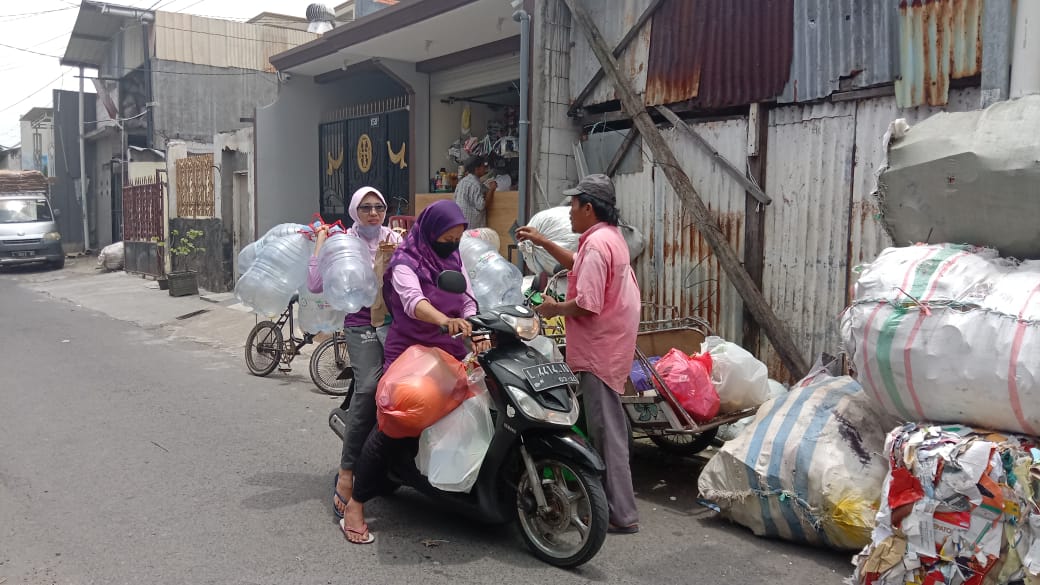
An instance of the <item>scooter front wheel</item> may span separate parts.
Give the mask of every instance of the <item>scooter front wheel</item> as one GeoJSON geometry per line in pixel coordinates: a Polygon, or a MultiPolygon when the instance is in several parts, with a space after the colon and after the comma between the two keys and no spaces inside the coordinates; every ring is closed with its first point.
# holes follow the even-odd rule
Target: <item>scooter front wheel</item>
{"type": "Polygon", "coordinates": [[[518,483],[517,494],[518,519],[523,538],[535,556],[552,565],[563,568],[577,567],[592,559],[598,552],[606,537],[608,525],[608,504],[602,481],[596,474],[567,460],[549,456],[536,458],[534,463],[546,500],[546,509],[539,509],[528,474],[523,472],[518,483]]]}

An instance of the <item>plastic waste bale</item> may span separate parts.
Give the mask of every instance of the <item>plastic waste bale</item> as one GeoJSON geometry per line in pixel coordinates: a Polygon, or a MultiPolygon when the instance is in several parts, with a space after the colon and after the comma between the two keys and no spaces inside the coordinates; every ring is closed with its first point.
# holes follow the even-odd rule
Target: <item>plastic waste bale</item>
{"type": "Polygon", "coordinates": [[[376,395],[377,415],[378,426],[384,433],[393,438],[418,437],[427,428],[451,412],[471,394],[463,364],[441,349],[416,345],[408,348],[390,366],[379,382],[376,395]]]}
{"type": "Polygon", "coordinates": [[[306,226],[294,223],[283,223],[273,227],[262,237],[256,241],[243,247],[238,256],[238,270],[239,274],[245,274],[254,263],[258,255],[265,245],[276,239],[300,233],[306,226]]]}
{"type": "Polygon", "coordinates": [[[503,305],[522,305],[524,301],[522,288],[523,284],[523,277],[518,268],[504,259],[489,242],[478,238],[463,237],[460,242],[460,252],[464,266],[468,274],[474,296],[481,308],[491,308],[503,305]]]}
{"type": "Polygon", "coordinates": [[[858,377],[869,394],[888,412],[902,419],[968,424],[1034,435],[1040,434],[1040,293],[1040,261],[1016,262],[998,257],[994,250],[961,245],[938,244],[885,249],[859,276],[852,305],[842,314],[841,329],[843,342],[852,357],[858,377]]]}
{"type": "Polygon", "coordinates": [[[308,259],[312,252],[313,243],[301,233],[286,236],[274,239],[266,244],[260,252],[252,266],[243,274],[236,284],[235,295],[243,303],[261,315],[275,315],[282,312],[298,289],[305,287],[308,268],[308,259]]]}
{"type": "Polygon", "coordinates": [[[299,290],[299,299],[298,312],[300,329],[309,333],[333,333],[343,328],[345,312],[335,309],[324,299],[324,295],[311,293],[304,287],[299,290]]]}
{"type": "MultiPolygon", "coordinates": [[[[533,215],[527,225],[536,229],[547,238],[558,245],[573,252],[577,251],[580,234],[573,233],[570,220],[570,206],[561,206],[547,209],[533,215]]],[[[559,264],[555,258],[544,249],[526,241],[519,243],[518,247],[523,256],[525,261],[535,273],[542,272],[552,274],[558,271],[559,264]]]]}
{"type": "Polygon", "coordinates": [[[869,541],[887,464],[880,454],[889,420],[865,394],[859,384],[850,377],[819,376],[812,384],[793,390],[761,406],[750,427],[726,444],[706,465],[699,478],[699,489],[704,498],[717,503],[723,515],[749,528],[757,535],[840,549],[857,550],[869,541]]]}
{"type": "Polygon", "coordinates": [[[124,243],[120,241],[104,247],[100,252],[97,259],[97,268],[103,268],[107,271],[113,271],[122,270],[124,266],[125,256],[124,243]]]}
{"type": "Polygon", "coordinates": [[[421,473],[426,476],[433,487],[446,491],[468,493],[476,481],[494,431],[493,421],[490,413],[491,401],[483,382],[484,372],[479,367],[469,374],[470,386],[473,395],[448,414],[421,432],[416,463],[421,473]]]}
{"type": "Polygon", "coordinates": [[[889,464],[871,543],[853,560],[856,567],[851,583],[881,585],[924,583],[931,585],[973,584],[1002,585],[1040,582],[1040,519],[1035,482],[1039,455],[1036,438],[1004,435],[959,425],[928,426],[911,423],[894,429],[887,437],[883,453],[889,464]]]}
{"type": "Polygon", "coordinates": [[[701,348],[701,353],[709,352],[712,358],[712,380],[720,398],[720,413],[726,414],[758,406],[766,401],[769,396],[768,371],[766,366],[742,347],[715,336],[707,337],[701,348]]]}
{"type": "Polygon", "coordinates": [[[343,233],[336,233],[328,237],[319,254],[318,267],[322,275],[324,287],[324,297],[331,307],[349,314],[354,313],[373,304],[378,290],[371,254],[367,244],[358,237],[343,233]]]}

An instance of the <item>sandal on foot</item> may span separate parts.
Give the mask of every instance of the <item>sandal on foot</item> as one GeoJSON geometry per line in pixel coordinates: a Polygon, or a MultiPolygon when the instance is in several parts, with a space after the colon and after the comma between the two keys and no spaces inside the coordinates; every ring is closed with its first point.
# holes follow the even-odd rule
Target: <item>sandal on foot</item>
{"type": "Polygon", "coordinates": [[[634,534],[639,532],[639,524],[634,524],[627,526],[618,526],[611,524],[608,527],[607,532],[611,534],[634,534]]]}
{"type": "Polygon", "coordinates": [[[347,504],[347,500],[343,499],[340,495],[337,490],[338,482],[338,474],[334,477],[333,496],[333,510],[336,517],[340,519],[344,517],[342,513],[337,506],[337,502],[341,503],[345,510],[347,504]]]}
{"type": "Polygon", "coordinates": [[[340,527],[345,539],[352,544],[372,544],[375,540],[375,536],[368,529],[367,523],[362,525],[359,529],[350,528],[346,524],[345,519],[341,519],[339,523],[340,527]],[[367,534],[367,538],[360,541],[354,541],[350,540],[350,533],[359,536],[363,536],[367,534]]]}

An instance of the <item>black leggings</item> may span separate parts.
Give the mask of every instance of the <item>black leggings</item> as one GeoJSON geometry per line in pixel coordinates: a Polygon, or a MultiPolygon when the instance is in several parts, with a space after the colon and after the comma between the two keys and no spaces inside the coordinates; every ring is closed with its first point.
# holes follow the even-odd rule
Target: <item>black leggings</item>
{"type": "Polygon", "coordinates": [[[394,439],[379,431],[378,426],[373,428],[362,447],[360,455],[354,465],[353,499],[362,504],[376,497],[389,492],[395,485],[387,478],[391,460],[398,458],[414,459],[418,451],[418,438],[394,439]]]}

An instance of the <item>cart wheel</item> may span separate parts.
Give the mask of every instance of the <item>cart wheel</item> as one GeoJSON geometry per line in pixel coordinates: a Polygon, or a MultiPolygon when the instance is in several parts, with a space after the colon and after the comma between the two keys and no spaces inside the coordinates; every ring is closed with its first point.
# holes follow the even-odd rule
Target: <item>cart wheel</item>
{"type": "Polygon", "coordinates": [[[711,446],[718,432],[717,427],[696,435],[684,434],[650,435],[651,441],[661,449],[670,454],[681,456],[691,456],[696,454],[711,446]]]}

